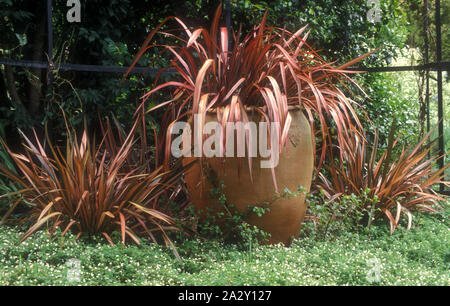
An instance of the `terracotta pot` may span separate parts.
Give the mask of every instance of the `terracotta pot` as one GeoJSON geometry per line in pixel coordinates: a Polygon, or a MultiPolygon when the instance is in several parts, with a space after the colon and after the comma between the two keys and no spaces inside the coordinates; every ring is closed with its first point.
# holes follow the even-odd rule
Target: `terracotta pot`
{"type": "MultiPolygon", "coordinates": [[[[260,167],[261,156],[253,158],[252,166],[253,182],[251,182],[247,158],[240,159],[235,157],[221,158],[203,158],[203,175],[199,163],[189,169],[185,175],[188,190],[193,203],[196,210],[200,212],[200,219],[205,218],[205,213],[207,206],[216,211],[220,209],[219,204],[210,198],[211,180],[206,178],[205,171],[219,181],[224,181],[224,192],[228,203],[232,203],[238,211],[243,212],[248,211],[248,205],[254,205],[261,206],[261,203],[270,202],[270,212],[266,212],[261,218],[252,213],[247,217],[246,221],[271,234],[270,240],[266,243],[273,244],[281,242],[289,246],[292,237],[298,237],[306,209],[305,199],[304,195],[296,197],[273,199],[276,195],[271,169],[260,167]]],[[[286,187],[292,191],[297,191],[299,184],[309,191],[312,179],[313,167],[313,152],[311,130],[310,126],[302,111],[297,108],[289,108],[292,119],[288,140],[288,148],[284,148],[279,157],[279,162],[275,170],[278,189],[281,193],[286,187]]],[[[217,121],[217,113],[207,113],[206,122],[217,121]]],[[[257,123],[262,120],[257,115],[248,113],[249,118],[257,123]]],[[[194,157],[184,157],[184,163],[190,162],[194,157]]]]}

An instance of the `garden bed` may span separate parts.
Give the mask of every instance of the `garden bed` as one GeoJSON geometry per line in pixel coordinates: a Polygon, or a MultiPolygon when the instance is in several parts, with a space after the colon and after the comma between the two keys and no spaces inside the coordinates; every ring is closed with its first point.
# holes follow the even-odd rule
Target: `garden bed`
{"type": "Polygon", "coordinates": [[[20,244],[16,245],[23,232],[19,228],[4,226],[0,228],[0,285],[441,285],[448,286],[450,282],[450,256],[449,209],[441,213],[414,215],[414,225],[407,234],[402,226],[390,236],[388,226],[381,224],[373,226],[370,234],[346,232],[326,239],[309,237],[297,239],[289,249],[280,245],[255,247],[224,244],[212,241],[188,240],[175,243],[183,261],[179,262],[168,248],[151,243],[145,243],[141,246],[111,246],[104,239],[96,238],[90,241],[83,237],[74,243],[74,236],[69,234],[62,238],[51,239],[42,230],[20,244]],[[78,260],[80,264],[79,280],[69,282],[67,278],[69,270],[67,262],[72,259],[78,260]],[[377,282],[377,263],[379,268],[379,282],[377,282]]]}

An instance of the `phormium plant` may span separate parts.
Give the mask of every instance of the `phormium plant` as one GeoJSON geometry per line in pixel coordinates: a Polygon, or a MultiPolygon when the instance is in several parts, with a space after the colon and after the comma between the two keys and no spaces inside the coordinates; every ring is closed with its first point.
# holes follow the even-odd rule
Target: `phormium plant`
{"type": "Polygon", "coordinates": [[[20,190],[0,196],[5,197],[16,195],[34,205],[29,217],[35,222],[24,235],[21,242],[42,226],[47,225],[52,233],[56,227],[61,227],[63,235],[70,230],[78,234],[101,234],[112,244],[110,234],[114,231],[120,231],[122,243],[125,243],[127,236],[139,244],[139,237],[144,235],[155,242],[161,239],[168,245],[173,246],[166,232],[180,229],[174,218],[161,211],[159,200],[163,195],[169,198],[177,191],[185,169],[179,161],[170,170],[164,171],[162,166],[152,167],[144,159],[147,153],[145,144],[136,147],[136,134],[141,120],[139,116],[128,134],[122,140],[121,135],[117,135],[109,124],[103,130],[103,138],[99,145],[89,139],[86,128],[79,142],[75,133],[68,128],[67,145],[63,148],[53,146],[47,134],[48,153],[36,136],[35,144],[23,134],[26,142],[26,154],[15,154],[4,144],[9,155],[18,169],[17,173],[0,165],[0,174],[20,186],[20,190]]]}
{"type": "MultiPolygon", "coordinates": [[[[204,119],[200,123],[204,125],[206,112],[213,110],[217,112],[218,121],[222,126],[221,140],[224,144],[227,140],[225,126],[227,122],[248,122],[247,110],[251,109],[261,114],[265,121],[269,123],[276,122],[280,124],[278,139],[280,152],[285,147],[292,117],[288,111],[289,106],[296,105],[304,108],[314,132],[323,139],[319,161],[316,161],[317,172],[324,161],[327,146],[331,145],[330,120],[336,125],[339,143],[343,144],[344,131],[349,130],[360,132],[362,128],[350,99],[335,85],[340,84],[348,88],[345,81],[351,81],[345,69],[369,56],[372,52],[364,55],[348,63],[335,67],[328,63],[306,42],[309,32],[305,34],[306,26],[293,33],[278,27],[270,27],[266,25],[267,12],[252,32],[245,36],[240,31],[229,33],[226,27],[219,27],[222,8],[219,4],[209,30],[202,28],[191,30],[178,17],[168,17],[150,33],[140,49],[127,73],[125,78],[143,54],[151,48],[163,48],[173,56],[170,67],[161,69],[155,81],[155,87],[142,97],[142,106],[154,94],[168,87],[172,89],[170,99],[152,108],[154,110],[167,107],[162,123],[159,151],[166,156],[165,160],[169,161],[171,135],[167,132],[175,121],[198,114],[204,119]],[[168,69],[176,70],[178,79],[158,85],[159,74],[168,69]],[[150,43],[156,34],[164,35],[177,41],[175,45],[163,45],[150,43]],[[172,18],[181,26],[179,30],[160,30],[172,18]],[[320,126],[313,125],[318,119],[320,126]]],[[[251,137],[246,136],[247,147],[251,146],[251,137]]],[[[251,170],[251,157],[248,164],[251,170]]]]}
{"type": "Polygon", "coordinates": [[[339,158],[329,159],[325,168],[328,172],[327,176],[322,173],[319,176],[317,184],[324,192],[328,199],[335,200],[342,196],[354,194],[361,196],[367,189],[369,198],[376,199],[376,207],[365,207],[366,213],[376,209],[380,212],[374,214],[374,219],[384,214],[390,221],[391,234],[398,225],[402,212],[408,217],[408,230],[411,226],[412,220],[411,210],[418,210],[435,211],[439,206],[439,200],[446,201],[433,190],[433,186],[442,183],[450,186],[450,182],[443,181],[445,171],[450,164],[441,169],[432,169],[436,159],[443,157],[427,157],[432,148],[427,142],[433,130],[426,134],[416,146],[409,150],[403,146],[399,157],[392,161],[392,153],[400,138],[394,139],[395,123],[391,128],[390,137],[387,149],[378,161],[376,160],[378,145],[378,137],[376,132],[374,142],[370,149],[366,140],[352,131],[346,133],[346,145],[339,148],[341,153],[339,158]]]}

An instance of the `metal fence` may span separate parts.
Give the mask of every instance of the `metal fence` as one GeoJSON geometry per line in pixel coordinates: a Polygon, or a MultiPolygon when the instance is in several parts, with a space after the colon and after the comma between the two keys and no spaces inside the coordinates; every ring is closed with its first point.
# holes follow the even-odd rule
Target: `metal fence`
{"type": "MultiPolygon", "coordinates": [[[[429,23],[427,11],[428,9],[428,0],[424,0],[424,9],[423,13],[424,19],[424,31],[425,45],[424,64],[413,66],[377,67],[365,67],[347,68],[347,70],[366,71],[370,73],[379,72],[420,71],[425,71],[426,85],[425,100],[427,111],[427,130],[430,130],[430,103],[429,99],[430,93],[430,71],[437,71],[437,91],[438,95],[437,99],[438,113],[438,156],[444,156],[444,126],[443,97],[443,86],[442,71],[450,71],[450,62],[442,62],[441,16],[441,0],[435,0],[436,47],[436,62],[429,62],[429,44],[428,33],[429,23]]],[[[55,64],[52,62],[53,56],[53,34],[52,11],[52,0],[47,0],[47,12],[48,62],[42,62],[23,60],[13,60],[0,58],[0,64],[11,66],[27,67],[54,70],[66,70],[88,72],[111,73],[124,73],[129,68],[120,66],[85,65],[77,64],[55,64]]],[[[159,69],[157,68],[134,67],[131,73],[144,74],[156,74],[159,69]]],[[[231,7],[230,0],[225,0],[225,14],[226,26],[230,29],[231,21],[231,7]]],[[[445,157],[441,157],[437,162],[440,169],[444,168],[445,162],[445,157]]],[[[49,72],[48,85],[52,89],[53,81],[53,74],[49,72]]],[[[450,194],[448,190],[444,190],[444,185],[440,184],[440,192],[450,194]]],[[[170,70],[164,73],[172,73],[170,70]]]]}

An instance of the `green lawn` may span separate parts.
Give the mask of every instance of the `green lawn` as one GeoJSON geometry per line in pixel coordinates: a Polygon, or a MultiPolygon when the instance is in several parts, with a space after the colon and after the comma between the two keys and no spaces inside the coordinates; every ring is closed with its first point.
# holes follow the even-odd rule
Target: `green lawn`
{"type": "Polygon", "coordinates": [[[289,249],[280,245],[251,248],[192,240],[175,243],[183,261],[178,261],[169,249],[153,244],[146,244],[140,247],[131,245],[124,248],[120,245],[112,247],[102,240],[94,241],[80,240],[74,243],[74,237],[69,235],[64,238],[49,239],[44,232],[37,233],[20,245],[16,244],[23,231],[12,227],[0,227],[0,285],[65,285],[70,284],[95,285],[316,285],[450,285],[450,260],[449,209],[442,213],[414,216],[414,225],[408,234],[402,227],[391,236],[387,225],[375,225],[369,238],[366,234],[347,233],[327,240],[307,238],[298,239],[289,249]],[[71,259],[79,260],[81,271],[78,281],[69,282],[67,278],[69,270],[67,261],[71,259]],[[378,268],[380,282],[376,282],[378,268]]]}

